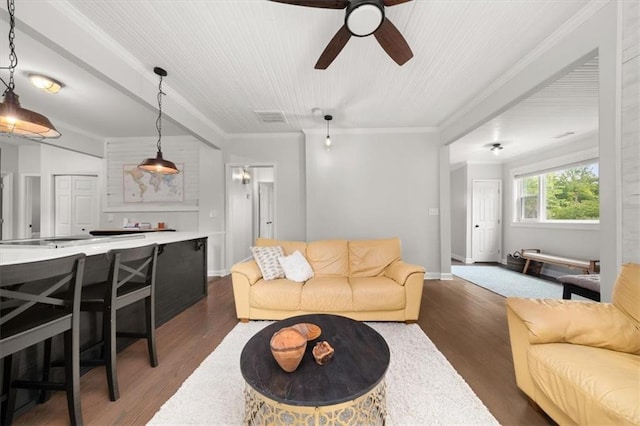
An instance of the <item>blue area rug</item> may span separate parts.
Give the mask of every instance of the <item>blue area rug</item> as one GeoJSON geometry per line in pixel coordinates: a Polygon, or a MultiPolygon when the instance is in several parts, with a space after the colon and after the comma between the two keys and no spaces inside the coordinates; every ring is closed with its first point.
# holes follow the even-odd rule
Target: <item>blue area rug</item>
{"type": "Polygon", "coordinates": [[[452,272],[453,274],[470,282],[506,297],[513,296],[527,298],[549,298],[562,299],[562,285],[551,282],[506,269],[498,266],[466,266],[452,265],[452,272]]]}

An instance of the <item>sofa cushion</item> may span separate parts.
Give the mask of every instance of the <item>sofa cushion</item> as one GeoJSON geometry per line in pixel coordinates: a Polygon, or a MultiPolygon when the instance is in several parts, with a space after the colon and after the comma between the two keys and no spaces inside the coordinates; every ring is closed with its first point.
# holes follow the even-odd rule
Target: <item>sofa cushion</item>
{"type": "Polygon", "coordinates": [[[640,326],[634,320],[623,313],[612,304],[566,300],[548,299],[532,299],[509,297],[506,302],[516,315],[523,320],[529,332],[529,341],[534,344],[547,343],[570,343],[603,348],[630,353],[640,354],[640,326]]]}
{"type": "Polygon", "coordinates": [[[249,303],[251,307],[263,309],[286,310],[298,310],[300,306],[302,284],[291,281],[287,279],[277,279],[271,281],[259,280],[255,285],[251,286],[250,298],[249,303]]]}
{"type": "Polygon", "coordinates": [[[353,303],[352,290],[347,278],[331,277],[319,277],[317,276],[307,281],[302,287],[302,292],[300,300],[300,309],[304,311],[317,312],[346,312],[353,311],[353,303]]]}
{"type": "Polygon", "coordinates": [[[306,257],[313,269],[316,277],[347,277],[349,272],[348,253],[348,240],[326,240],[308,243],[307,248],[306,257]]]}
{"type": "Polygon", "coordinates": [[[355,311],[383,311],[404,309],[405,305],[405,288],[389,278],[383,277],[353,277],[348,279],[352,287],[353,299],[353,306],[355,311]]]}
{"type": "Polygon", "coordinates": [[[580,345],[555,343],[551,344],[532,345],[528,352],[529,368],[533,382],[565,413],[577,424],[640,424],[640,356],[580,345]]]}
{"type": "Polygon", "coordinates": [[[387,266],[401,258],[401,245],[399,237],[389,239],[349,241],[348,245],[349,249],[350,277],[373,277],[382,275],[387,266]]]}
{"type": "Polygon", "coordinates": [[[283,249],[284,255],[292,255],[295,251],[299,251],[306,256],[306,249],[307,243],[299,241],[284,241],[272,239],[262,238],[258,238],[256,241],[256,246],[281,246],[283,249]]]}
{"type": "Polygon", "coordinates": [[[311,267],[305,258],[297,249],[292,255],[279,257],[278,259],[285,273],[287,279],[297,282],[304,282],[313,277],[314,273],[311,267]]]}
{"type": "Polygon", "coordinates": [[[271,246],[269,247],[251,247],[252,254],[262,273],[263,278],[266,280],[271,280],[285,277],[284,271],[281,266],[278,260],[279,257],[283,256],[283,251],[281,246],[271,246]]]}

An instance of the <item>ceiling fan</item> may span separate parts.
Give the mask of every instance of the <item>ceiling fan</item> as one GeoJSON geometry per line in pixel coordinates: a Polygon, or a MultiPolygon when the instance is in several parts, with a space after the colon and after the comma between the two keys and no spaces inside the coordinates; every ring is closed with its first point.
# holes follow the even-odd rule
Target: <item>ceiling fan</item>
{"type": "Polygon", "coordinates": [[[383,49],[398,65],[402,65],[412,58],[413,54],[405,39],[396,27],[385,16],[385,8],[407,2],[412,0],[270,0],[276,2],[301,6],[332,9],[346,9],[345,23],[332,38],[315,65],[315,69],[326,69],[338,55],[352,36],[363,37],[373,34],[383,49]]]}

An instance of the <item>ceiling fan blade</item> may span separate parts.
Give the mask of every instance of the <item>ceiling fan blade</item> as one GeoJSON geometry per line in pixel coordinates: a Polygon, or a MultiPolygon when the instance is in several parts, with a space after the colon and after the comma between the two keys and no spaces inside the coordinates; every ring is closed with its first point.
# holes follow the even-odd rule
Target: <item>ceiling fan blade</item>
{"type": "Polygon", "coordinates": [[[386,18],[385,19],[378,29],[373,33],[381,46],[386,52],[398,65],[402,65],[412,58],[413,54],[407,42],[397,28],[386,18]]]}
{"type": "Polygon", "coordinates": [[[334,9],[342,9],[346,8],[349,3],[348,0],[270,0],[270,1],[287,4],[301,6],[321,8],[334,9]]]}
{"type": "Polygon", "coordinates": [[[411,1],[413,0],[384,0],[383,2],[385,6],[389,7],[411,1]]]}
{"type": "Polygon", "coordinates": [[[351,34],[346,25],[343,25],[334,36],[326,47],[315,65],[315,69],[326,69],[334,60],[344,47],[351,37],[351,34]]]}

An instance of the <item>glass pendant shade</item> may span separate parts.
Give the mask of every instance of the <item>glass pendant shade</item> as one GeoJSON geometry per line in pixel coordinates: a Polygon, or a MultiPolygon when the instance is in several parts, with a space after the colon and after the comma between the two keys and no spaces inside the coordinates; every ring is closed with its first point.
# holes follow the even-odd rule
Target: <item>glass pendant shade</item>
{"type": "Polygon", "coordinates": [[[166,174],[175,174],[179,173],[179,171],[174,163],[168,160],[163,159],[162,151],[158,151],[155,158],[147,158],[137,167],[143,170],[153,173],[166,174]]]}
{"type": "Polygon", "coordinates": [[[0,133],[3,133],[33,139],[58,138],[62,135],[53,125],[48,118],[36,112],[22,108],[19,102],[19,96],[14,93],[10,88],[5,92],[3,101],[0,105],[0,133]]]}

